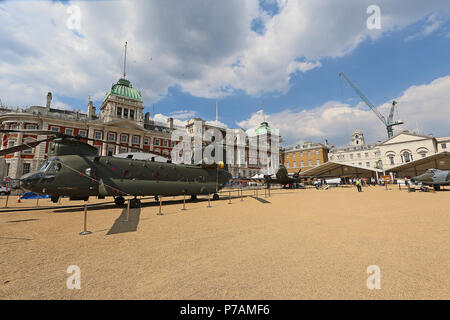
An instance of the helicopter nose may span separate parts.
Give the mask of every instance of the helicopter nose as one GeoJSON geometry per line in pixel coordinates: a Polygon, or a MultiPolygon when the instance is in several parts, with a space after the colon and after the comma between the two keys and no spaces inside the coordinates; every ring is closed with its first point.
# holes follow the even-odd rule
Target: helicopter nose
{"type": "Polygon", "coordinates": [[[24,189],[31,190],[31,188],[35,182],[36,183],[40,178],[40,175],[35,173],[29,173],[20,177],[19,182],[19,187],[24,189]]]}

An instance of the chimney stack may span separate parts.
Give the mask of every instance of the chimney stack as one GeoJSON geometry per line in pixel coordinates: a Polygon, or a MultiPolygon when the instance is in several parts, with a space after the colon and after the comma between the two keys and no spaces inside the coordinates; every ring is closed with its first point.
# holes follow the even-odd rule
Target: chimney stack
{"type": "Polygon", "coordinates": [[[88,113],[87,111],[88,118],[89,120],[93,119],[94,115],[95,117],[96,111],[96,107],[94,106],[92,101],[89,101],[88,106],[88,113]]]}
{"type": "Polygon", "coordinates": [[[47,97],[47,101],[46,106],[47,110],[49,110],[51,105],[52,96],[51,92],[48,92],[47,97]]]}
{"type": "Polygon", "coordinates": [[[170,129],[173,129],[173,118],[168,118],[168,120],[167,121],[170,129]]]}

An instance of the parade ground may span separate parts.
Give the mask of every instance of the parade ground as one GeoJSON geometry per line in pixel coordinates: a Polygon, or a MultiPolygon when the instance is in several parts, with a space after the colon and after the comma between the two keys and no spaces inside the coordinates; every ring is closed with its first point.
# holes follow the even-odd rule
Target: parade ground
{"type": "Polygon", "coordinates": [[[110,199],[88,201],[87,229],[92,234],[80,235],[84,227],[84,208],[65,206],[84,205],[82,201],[69,202],[66,198],[59,204],[52,204],[49,199],[40,199],[35,211],[36,200],[27,200],[17,203],[17,197],[9,197],[8,209],[2,208],[6,200],[2,197],[0,206],[0,299],[450,299],[450,190],[439,192],[408,192],[392,185],[389,191],[380,186],[364,188],[360,194],[351,186],[320,190],[272,190],[270,197],[261,190],[255,196],[254,191],[246,191],[242,200],[234,193],[230,203],[226,193],[209,208],[204,196],[196,202],[186,202],[187,210],[182,211],[182,197],[163,199],[162,215],[158,215],[159,204],[152,199],[143,199],[143,208],[131,210],[126,222],[126,208],[114,206],[110,199]],[[368,289],[368,266],[378,266],[380,273],[380,289],[368,289]],[[78,266],[80,271],[80,289],[69,289],[66,282],[72,274],[67,272],[70,266],[78,266]]]}

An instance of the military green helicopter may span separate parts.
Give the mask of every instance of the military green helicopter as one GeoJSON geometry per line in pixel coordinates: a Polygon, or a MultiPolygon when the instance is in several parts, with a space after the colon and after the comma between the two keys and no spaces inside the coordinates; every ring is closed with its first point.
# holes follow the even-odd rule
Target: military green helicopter
{"type": "MultiPolygon", "coordinates": [[[[87,201],[90,196],[101,198],[112,195],[117,205],[123,205],[125,201],[124,196],[129,195],[135,196],[130,202],[130,207],[140,207],[140,201],[136,196],[155,196],[156,201],[158,196],[190,195],[194,201],[198,195],[213,194],[213,200],[219,200],[218,192],[231,178],[231,174],[223,168],[223,163],[211,165],[190,165],[174,164],[169,161],[161,162],[150,160],[138,160],[130,158],[121,158],[110,156],[98,156],[96,148],[80,140],[98,141],[108,144],[121,145],[113,142],[78,136],[74,136],[43,130],[0,130],[4,133],[16,133],[21,132],[30,134],[49,135],[47,139],[40,140],[0,150],[0,156],[35,147],[41,143],[51,141],[48,151],[48,158],[37,172],[32,172],[24,175],[19,179],[21,188],[35,193],[50,195],[53,202],[57,202],[60,196],[69,196],[71,200],[83,200],[87,201]]],[[[135,148],[142,151],[146,150],[135,148]]]]}
{"type": "Polygon", "coordinates": [[[424,174],[417,176],[411,178],[411,182],[415,184],[419,184],[420,183],[424,185],[428,185],[433,187],[436,191],[439,191],[441,186],[445,186],[450,185],[450,171],[441,170],[437,169],[428,169],[424,174]]]}

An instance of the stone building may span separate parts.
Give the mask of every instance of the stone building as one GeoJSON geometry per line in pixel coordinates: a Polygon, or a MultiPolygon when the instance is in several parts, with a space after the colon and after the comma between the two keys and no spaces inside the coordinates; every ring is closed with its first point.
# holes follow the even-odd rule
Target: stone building
{"type": "MultiPolygon", "coordinates": [[[[158,123],[150,119],[149,114],[143,115],[142,95],[131,85],[130,81],[122,78],[117,82],[105,96],[98,115],[92,102],[89,100],[87,113],[57,109],[51,108],[52,94],[48,93],[46,106],[33,106],[23,109],[13,109],[1,108],[0,113],[0,128],[5,129],[38,129],[47,130],[97,139],[103,141],[87,141],[98,149],[100,155],[115,154],[134,151],[138,148],[145,149],[154,153],[168,158],[173,145],[170,139],[173,128],[173,119],[169,118],[168,123],[158,123]],[[108,141],[117,142],[120,146],[108,144],[108,141]]],[[[17,178],[26,173],[38,169],[42,162],[46,159],[49,142],[41,144],[34,148],[25,150],[4,156],[0,162],[0,177],[6,177],[17,178]]],[[[47,138],[47,135],[40,135],[19,133],[3,135],[2,149],[29,142],[47,138]]]]}
{"type": "Polygon", "coordinates": [[[322,164],[328,161],[328,152],[330,147],[326,144],[309,142],[304,142],[293,147],[289,147],[282,150],[283,155],[282,156],[284,165],[288,171],[288,173],[297,173],[301,168],[301,171],[305,171],[314,167],[322,164]]]}
{"type": "Polygon", "coordinates": [[[355,130],[352,136],[352,146],[340,148],[330,148],[329,157],[331,161],[386,170],[390,168],[422,158],[444,151],[447,151],[450,146],[450,137],[444,137],[436,138],[431,135],[422,135],[410,132],[406,130],[399,133],[385,141],[373,144],[365,144],[362,134],[359,130],[355,130]]]}

